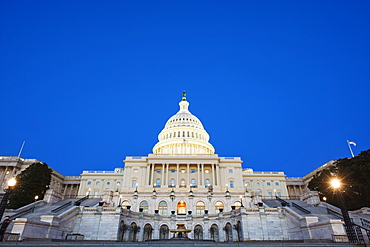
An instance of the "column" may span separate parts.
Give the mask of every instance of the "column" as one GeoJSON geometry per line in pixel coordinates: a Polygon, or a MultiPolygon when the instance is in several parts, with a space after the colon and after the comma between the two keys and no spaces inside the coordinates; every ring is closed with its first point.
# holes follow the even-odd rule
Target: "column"
{"type": "Polygon", "coordinates": [[[179,165],[177,162],[176,166],[177,164],[176,177],[177,175],[176,179],[176,183],[175,184],[179,185],[179,165]]]}
{"type": "Polygon", "coordinates": [[[202,171],[201,174],[201,184],[205,183],[204,182],[204,164],[201,164],[202,171]]]}
{"type": "Polygon", "coordinates": [[[165,166],[166,165],[162,163],[162,170],[161,171],[162,175],[161,182],[161,186],[164,185],[164,176],[165,170],[164,172],[165,166]]]}
{"type": "Polygon", "coordinates": [[[69,196],[68,195],[68,184],[66,184],[64,188],[63,195],[65,197],[69,196]]]}
{"type": "Polygon", "coordinates": [[[153,183],[154,179],[154,174],[155,164],[151,164],[152,169],[151,172],[151,181],[150,185],[153,185],[154,181],[153,183]]]}
{"type": "Polygon", "coordinates": [[[2,175],[1,174],[0,185],[3,184],[4,187],[2,189],[6,186],[7,181],[4,180],[6,175],[6,172],[8,167],[6,166],[4,167],[4,171],[2,175]]]}
{"type": "Polygon", "coordinates": [[[219,167],[216,163],[215,165],[216,169],[216,184],[214,185],[218,185],[220,180],[220,176],[219,167]]]}
{"type": "Polygon", "coordinates": [[[201,165],[197,164],[197,184],[199,188],[201,184],[200,177],[200,166],[201,165]]]}
{"type": "Polygon", "coordinates": [[[189,186],[190,184],[190,169],[189,171],[190,166],[188,162],[187,167],[187,182],[186,182],[189,186]]]}
{"type": "Polygon", "coordinates": [[[148,164],[147,167],[147,178],[148,184],[146,185],[150,185],[150,172],[151,164],[148,164]]]}
{"type": "Polygon", "coordinates": [[[166,164],[166,179],[165,184],[168,185],[169,183],[169,179],[168,181],[169,177],[169,164],[166,164]]]}
{"type": "Polygon", "coordinates": [[[211,163],[212,167],[212,170],[213,182],[212,181],[213,187],[216,183],[216,179],[215,168],[214,166],[216,165],[212,164],[211,163]]]}

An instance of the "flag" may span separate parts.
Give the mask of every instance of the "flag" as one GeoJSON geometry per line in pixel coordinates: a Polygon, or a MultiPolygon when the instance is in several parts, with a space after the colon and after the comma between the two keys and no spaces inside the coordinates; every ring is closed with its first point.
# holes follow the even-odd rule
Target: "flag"
{"type": "Polygon", "coordinates": [[[349,144],[351,144],[355,146],[356,146],[356,143],[351,141],[349,141],[349,144]]]}

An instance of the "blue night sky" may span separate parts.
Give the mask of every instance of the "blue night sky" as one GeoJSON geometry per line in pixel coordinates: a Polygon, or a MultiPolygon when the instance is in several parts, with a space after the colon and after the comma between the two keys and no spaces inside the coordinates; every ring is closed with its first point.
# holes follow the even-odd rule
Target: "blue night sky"
{"type": "Polygon", "coordinates": [[[358,143],[353,149],[355,155],[370,148],[370,112],[369,108],[370,76],[370,1],[116,1],[32,1],[2,0],[0,4],[0,80],[1,84],[0,155],[17,156],[23,141],[27,141],[21,157],[38,159],[65,175],[79,175],[84,170],[112,170],[123,165],[122,161],[127,156],[148,155],[157,141],[157,136],[168,119],[177,112],[182,91],[186,89],[191,112],[198,117],[211,137],[210,141],[220,156],[242,156],[244,168],[252,168],[257,171],[283,171],[289,176],[302,176],[328,161],[351,156],[346,139],[358,143]]]}

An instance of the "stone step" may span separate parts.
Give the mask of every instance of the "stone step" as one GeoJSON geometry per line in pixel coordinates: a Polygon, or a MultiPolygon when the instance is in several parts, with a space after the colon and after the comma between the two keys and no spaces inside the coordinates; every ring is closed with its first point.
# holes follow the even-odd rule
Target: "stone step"
{"type": "Polygon", "coordinates": [[[233,247],[248,247],[246,246],[262,247],[283,246],[314,247],[327,246],[325,247],[346,246],[367,246],[365,245],[354,244],[344,243],[329,243],[327,242],[309,243],[301,241],[256,241],[234,242],[213,242],[208,240],[204,241],[198,240],[160,240],[156,241],[136,242],[125,242],[103,241],[59,241],[45,240],[35,239],[21,242],[3,242],[1,246],[9,246],[7,247],[16,246],[30,247],[43,246],[87,246],[91,247],[108,246],[130,246],[135,247],[135,246],[166,247],[172,247],[176,245],[180,245],[180,243],[182,247],[215,247],[213,246],[226,247],[228,246],[233,247]]]}

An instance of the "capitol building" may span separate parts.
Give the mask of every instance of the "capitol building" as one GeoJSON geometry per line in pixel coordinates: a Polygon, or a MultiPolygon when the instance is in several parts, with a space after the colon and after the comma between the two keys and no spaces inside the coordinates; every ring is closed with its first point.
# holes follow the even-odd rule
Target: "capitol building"
{"type": "MultiPolygon", "coordinates": [[[[340,209],[321,201],[317,192],[308,190],[307,185],[316,171],[332,165],[332,160],[304,177],[287,177],[284,172],[268,171],[255,171],[249,168],[243,170],[241,157],[219,157],[210,141],[210,137],[200,120],[189,111],[189,103],[184,92],[177,112],[168,119],[153,148],[153,153],[146,156],[129,156],[125,158],[123,168],[117,168],[112,171],[83,171],[80,176],[65,176],[53,170],[51,185],[44,198],[21,209],[6,212],[10,215],[14,215],[10,233],[17,234],[20,239],[37,238],[128,241],[141,241],[172,238],[181,225],[187,232],[187,237],[191,239],[213,240],[218,242],[231,241],[266,240],[310,240],[315,239],[335,241],[336,236],[346,237],[342,219],[328,213],[327,208],[340,213],[340,209]],[[31,211],[21,215],[26,210],[31,211]]],[[[6,189],[6,180],[17,175],[27,167],[39,160],[16,157],[0,156],[0,176],[1,190],[6,189]]],[[[362,210],[351,214],[355,220],[366,216],[362,210]]]]}

